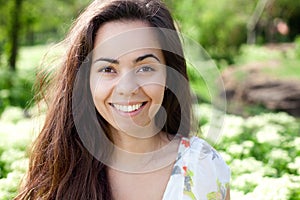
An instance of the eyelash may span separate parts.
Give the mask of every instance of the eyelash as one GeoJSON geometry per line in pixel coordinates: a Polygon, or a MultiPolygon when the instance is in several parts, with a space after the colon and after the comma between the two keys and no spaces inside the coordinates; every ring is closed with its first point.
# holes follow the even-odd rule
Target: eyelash
{"type": "Polygon", "coordinates": [[[139,71],[144,72],[151,72],[156,70],[150,66],[142,66],[141,68],[137,70],[137,72],[141,72],[139,71]],[[145,71],[144,70],[144,69],[148,69],[145,71]],[[141,71],[142,69],[144,71],[141,71]]]}
{"type": "MultiPolygon", "coordinates": [[[[105,73],[110,73],[108,74],[115,73],[116,73],[116,71],[113,67],[107,66],[105,67],[104,67],[98,70],[98,72],[105,73]]],[[[137,71],[138,72],[152,72],[156,70],[150,66],[144,66],[140,67],[137,71]]]]}
{"type": "Polygon", "coordinates": [[[107,66],[105,67],[104,67],[98,70],[98,72],[107,73],[116,73],[116,71],[113,67],[107,66]],[[106,70],[110,70],[111,71],[106,71],[106,70]]]}

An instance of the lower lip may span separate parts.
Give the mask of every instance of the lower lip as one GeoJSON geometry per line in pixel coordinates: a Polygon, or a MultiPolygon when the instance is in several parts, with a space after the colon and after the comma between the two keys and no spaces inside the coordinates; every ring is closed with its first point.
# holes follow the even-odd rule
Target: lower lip
{"type": "Polygon", "coordinates": [[[124,112],[119,110],[112,106],[114,110],[115,110],[120,114],[123,116],[129,117],[128,116],[132,117],[138,115],[148,103],[148,102],[143,105],[138,109],[134,111],[130,112],[124,112]]]}

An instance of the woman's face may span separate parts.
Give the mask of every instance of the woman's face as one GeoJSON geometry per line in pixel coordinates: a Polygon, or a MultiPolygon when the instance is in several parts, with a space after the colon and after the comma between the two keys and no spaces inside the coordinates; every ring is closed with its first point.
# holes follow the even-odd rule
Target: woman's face
{"type": "Polygon", "coordinates": [[[105,24],[98,29],[95,40],[90,77],[90,86],[93,99],[96,108],[103,118],[108,121],[112,128],[118,132],[122,132],[137,137],[149,137],[158,132],[158,127],[155,127],[154,116],[158,111],[163,101],[166,78],[166,70],[164,57],[162,52],[156,35],[154,31],[149,29],[148,24],[142,21],[112,21],[105,24]]]}

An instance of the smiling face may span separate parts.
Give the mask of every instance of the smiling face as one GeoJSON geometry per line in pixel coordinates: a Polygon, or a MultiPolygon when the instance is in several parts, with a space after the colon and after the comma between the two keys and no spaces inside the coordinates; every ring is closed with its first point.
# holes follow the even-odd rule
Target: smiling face
{"type": "Polygon", "coordinates": [[[95,40],[90,77],[90,86],[93,99],[96,108],[101,115],[110,124],[113,133],[125,133],[135,137],[145,138],[153,135],[159,132],[159,128],[155,126],[154,116],[158,112],[163,100],[166,76],[165,60],[155,33],[149,29],[147,23],[140,21],[114,21],[103,24],[98,31],[95,40]]]}

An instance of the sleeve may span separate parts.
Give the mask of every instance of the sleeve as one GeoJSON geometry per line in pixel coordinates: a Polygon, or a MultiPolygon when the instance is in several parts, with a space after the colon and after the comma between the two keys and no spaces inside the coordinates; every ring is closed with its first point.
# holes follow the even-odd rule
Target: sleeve
{"type": "MultiPolygon", "coordinates": [[[[226,197],[228,187],[229,189],[230,178],[231,174],[230,169],[221,156],[216,150],[211,147],[212,152],[213,156],[212,155],[213,163],[213,167],[215,171],[216,175],[216,182],[218,191],[216,192],[214,192],[208,193],[208,197],[212,196],[214,197],[215,194],[219,193],[222,195],[222,199],[225,199],[226,197]]],[[[212,198],[210,199],[214,199],[215,198],[212,198]]],[[[207,199],[209,200],[209,198],[207,199]]]]}
{"type": "Polygon", "coordinates": [[[230,169],[221,156],[218,152],[205,141],[194,136],[191,140],[191,149],[189,157],[189,167],[192,173],[192,191],[196,199],[207,200],[221,200],[225,199],[230,180],[230,169]]]}

